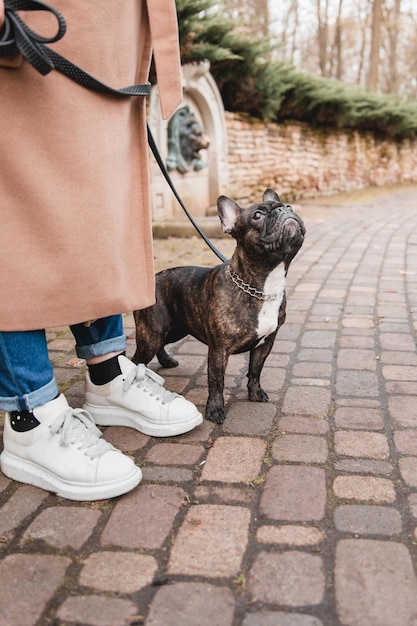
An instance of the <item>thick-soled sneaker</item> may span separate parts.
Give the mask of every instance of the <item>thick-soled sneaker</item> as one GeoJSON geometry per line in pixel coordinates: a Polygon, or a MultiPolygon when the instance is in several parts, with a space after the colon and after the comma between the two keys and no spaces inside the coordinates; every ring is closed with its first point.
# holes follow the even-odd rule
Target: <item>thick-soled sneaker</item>
{"type": "Polygon", "coordinates": [[[122,374],[118,376],[109,383],[102,385],[93,384],[87,372],[84,407],[93,417],[97,425],[104,426],[126,426],[134,428],[147,435],[158,437],[166,437],[186,433],[202,423],[203,417],[194,405],[178,394],[170,392],[163,387],[164,379],[156,373],[142,364],[136,365],[122,354],[118,358],[122,374]]]}
{"type": "Polygon", "coordinates": [[[6,413],[4,428],[4,450],[0,457],[1,470],[8,477],[55,493],[60,496],[71,500],[86,501],[111,498],[126,493],[138,485],[142,476],[141,470],[135,465],[132,459],[114,448],[111,444],[100,438],[102,434],[94,424],[92,417],[82,409],[70,409],[64,395],[32,410],[32,426],[25,430],[16,423],[20,415],[6,413]]]}

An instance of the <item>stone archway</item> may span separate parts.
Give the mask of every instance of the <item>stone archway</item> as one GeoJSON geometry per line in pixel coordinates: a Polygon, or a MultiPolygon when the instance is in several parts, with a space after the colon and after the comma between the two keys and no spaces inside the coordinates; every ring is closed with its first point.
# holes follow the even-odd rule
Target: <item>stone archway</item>
{"type": "MultiPolygon", "coordinates": [[[[194,216],[207,216],[212,212],[211,208],[216,205],[217,197],[226,192],[228,184],[227,132],[223,104],[216,84],[209,71],[210,66],[208,62],[187,65],[182,67],[184,99],[178,110],[188,107],[188,111],[192,114],[210,140],[209,148],[200,150],[199,156],[204,165],[195,169],[176,168],[170,170],[170,174],[179,194],[186,206],[194,216]]],[[[163,221],[183,217],[184,213],[174,197],[153,158],[151,158],[151,192],[153,216],[154,221],[163,221]]],[[[156,85],[151,90],[149,105],[149,124],[162,157],[166,164],[169,155],[168,138],[168,121],[162,120],[160,114],[158,89],[156,85]]]]}

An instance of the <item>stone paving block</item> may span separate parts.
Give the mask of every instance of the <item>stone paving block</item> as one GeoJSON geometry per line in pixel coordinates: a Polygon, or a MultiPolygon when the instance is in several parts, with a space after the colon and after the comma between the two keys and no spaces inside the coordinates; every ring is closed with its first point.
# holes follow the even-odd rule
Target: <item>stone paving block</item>
{"type": "Polygon", "coordinates": [[[329,387],[330,381],[326,379],[322,378],[297,378],[293,377],[291,381],[291,385],[296,386],[303,386],[322,387],[329,387]]]}
{"type": "Polygon", "coordinates": [[[385,386],[386,392],[395,396],[408,395],[412,395],[417,396],[417,382],[403,381],[386,381],[385,386]]]}
{"type": "Polygon", "coordinates": [[[309,435],[287,434],[281,434],[272,444],[271,452],[273,459],[282,462],[284,461],[310,463],[325,463],[328,456],[328,452],[326,440],[322,437],[318,437],[309,435]]]}
{"type": "Polygon", "coordinates": [[[5,535],[11,534],[29,515],[33,514],[48,496],[48,493],[38,488],[26,485],[23,485],[14,492],[8,500],[4,503],[0,509],[0,534],[5,535]]]}
{"type": "Polygon", "coordinates": [[[359,432],[355,431],[338,431],[334,433],[335,450],[336,454],[353,457],[361,457],[375,459],[385,459],[389,457],[389,450],[387,438],[384,434],[363,431],[359,432]]]}
{"type": "Polygon", "coordinates": [[[339,542],[336,551],[335,583],[337,608],[341,623],[345,626],[410,626],[415,622],[417,614],[417,583],[410,556],[406,546],[389,541],[378,541],[366,539],[347,539],[339,542]]]}
{"type": "Polygon", "coordinates": [[[226,587],[216,586],[207,583],[197,582],[177,582],[171,585],[163,587],[158,590],[152,602],[149,614],[145,626],[231,626],[233,622],[234,610],[234,600],[232,592],[226,587]]]}
{"type": "Polygon", "coordinates": [[[309,348],[333,348],[335,344],[336,338],[336,331],[316,330],[305,331],[301,339],[301,346],[309,348]]]}
{"type": "Polygon", "coordinates": [[[417,354],[412,352],[394,351],[387,351],[381,353],[380,358],[382,364],[386,364],[407,366],[408,365],[417,366],[417,354]]]}
{"type": "Polygon", "coordinates": [[[223,426],[223,432],[227,434],[242,435],[267,436],[273,424],[277,409],[275,405],[271,403],[260,403],[247,401],[245,402],[234,402],[230,404],[227,410],[227,416],[223,426]]]}
{"type": "Polygon", "coordinates": [[[322,543],[325,539],[324,533],[320,530],[314,527],[292,525],[270,526],[266,525],[260,527],[257,532],[257,541],[261,543],[266,543],[286,545],[290,545],[294,547],[309,546],[313,546],[322,543]]]}
{"type": "Polygon", "coordinates": [[[381,403],[378,397],[374,399],[369,397],[354,397],[356,398],[348,397],[341,397],[336,399],[336,406],[341,407],[360,407],[365,409],[370,408],[377,409],[381,407],[381,403]]]}
{"type": "Polygon", "coordinates": [[[295,340],[299,337],[302,332],[303,328],[301,324],[297,324],[286,321],[284,325],[279,329],[280,337],[283,339],[288,339],[295,340]]]}
{"type": "Polygon", "coordinates": [[[139,450],[147,444],[150,438],[149,436],[143,434],[132,428],[122,427],[112,427],[114,426],[104,429],[103,434],[103,438],[115,447],[123,452],[139,450]]]}
{"type": "Polygon", "coordinates": [[[51,599],[63,580],[67,569],[71,562],[68,557],[34,554],[13,554],[0,561],[0,583],[1,587],[0,602],[0,617],[2,626],[36,626],[47,602],[51,599]]]}
{"type": "Polygon", "coordinates": [[[322,561],[319,556],[295,551],[289,551],[280,554],[262,551],[255,559],[250,570],[248,591],[254,600],[285,606],[300,607],[319,604],[323,599],[325,588],[325,578],[322,561]]]}
{"type": "Polygon", "coordinates": [[[382,411],[378,409],[359,407],[342,407],[336,409],[334,416],[335,425],[339,428],[366,430],[380,430],[384,428],[384,417],[382,411]]]}
{"type": "Polygon", "coordinates": [[[42,540],[49,545],[58,548],[70,547],[74,549],[79,550],[88,539],[101,516],[101,511],[76,507],[60,506],[62,507],[48,507],[39,514],[26,530],[20,543],[24,543],[30,540],[42,540]]]}
{"type": "MultiPolygon", "coordinates": [[[[207,381],[204,377],[201,387],[194,387],[186,392],[188,393],[182,394],[185,398],[194,404],[199,407],[205,407],[207,400],[207,381]]],[[[200,408],[201,411],[204,417],[205,415],[204,408],[200,408]]],[[[224,394],[225,396],[225,401],[227,401],[227,389],[224,394]]]]}
{"type": "Polygon", "coordinates": [[[235,503],[248,504],[254,501],[255,496],[255,492],[252,485],[246,487],[242,487],[223,485],[215,485],[207,484],[197,486],[194,492],[194,497],[197,503],[203,502],[224,504],[222,503],[235,503]]]}
{"type": "Polygon", "coordinates": [[[175,517],[185,502],[185,493],[181,488],[174,486],[152,485],[141,485],[126,495],[117,503],[101,536],[101,546],[113,545],[128,549],[156,549],[161,547],[172,527],[175,517]]]}
{"type": "Polygon", "coordinates": [[[408,351],[415,352],[415,343],[412,336],[408,334],[400,333],[380,333],[379,337],[382,350],[404,351],[408,351]]]}
{"type": "Polygon", "coordinates": [[[286,375],[286,370],[282,367],[272,366],[272,362],[268,358],[262,371],[260,380],[262,388],[268,393],[279,392],[281,389],[284,383],[286,375]]]}
{"type": "Polygon", "coordinates": [[[410,366],[390,365],[384,365],[382,368],[382,374],[386,380],[416,381],[417,377],[417,367],[410,366]]]}
{"type": "Polygon", "coordinates": [[[325,288],[320,291],[318,298],[334,298],[339,300],[343,300],[346,295],[346,291],[343,289],[333,289],[325,288]]]}
{"type": "Polygon", "coordinates": [[[393,482],[384,478],[379,478],[371,476],[339,476],[334,479],[333,488],[334,492],[337,497],[343,499],[349,499],[367,501],[378,503],[393,503],[396,498],[393,482]]]}
{"type": "Polygon", "coordinates": [[[341,459],[343,460],[336,461],[333,468],[338,471],[362,474],[368,474],[388,476],[393,472],[393,466],[387,461],[379,461],[364,459],[341,459]]]}
{"type": "MultiPolygon", "coordinates": [[[[4,491],[10,484],[13,481],[7,477],[0,471],[0,493],[4,491]]],[[[1,439],[3,439],[2,434],[1,435],[1,439]]],[[[1,445],[1,450],[3,449],[1,445]]]]}
{"type": "Polygon", "coordinates": [[[246,616],[242,623],[242,626],[324,626],[321,620],[313,616],[299,613],[286,613],[275,611],[273,612],[251,613],[246,616]]]}
{"type": "Polygon", "coordinates": [[[176,436],[175,440],[182,443],[193,442],[206,442],[209,438],[216,424],[206,419],[202,423],[191,431],[182,435],[176,436]]]}
{"type": "Polygon", "coordinates": [[[407,485],[411,487],[417,487],[417,457],[404,457],[399,459],[399,467],[402,478],[407,485]]]}
{"type": "Polygon", "coordinates": [[[100,595],[87,595],[89,596],[76,595],[66,599],[59,608],[57,612],[57,617],[65,623],[68,623],[86,626],[126,626],[126,624],[137,622],[138,612],[138,607],[131,601],[115,597],[107,597],[100,595]]]}
{"type": "Polygon", "coordinates": [[[375,323],[373,317],[369,316],[361,316],[357,316],[343,317],[342,320],[342,326],[345,328],[370,329],[374,328],[375,323]]]}
{"type": "Polygon", "coordinates": [[[394,439],[395,445],[397,449],[401,454],[410,455],[417,455],[417,430],[403,430],[394,433],[394,439]]]}
{"type": "Polygon", "coordinates": [[[333,354],[333,350],[329,349],[307,348],[303,348],[298,352],[297,359],[299,362],[310,361],[314,361],[328,363],[332,362],[333,354]]]}
{"type": "Polygon", "coordinates": [[[337,367],[341,369],[347,369],[376,371],[376,356],[375,351],[356,348],[357,349],[340,349],[338,353],[337,362],[337,367]]]}
{"type": "Polygon", "coordinates": [[[379,393],[378,384],[378,380],[375,374],[371,372],[350,370],[338,370],[336,377],[336,391],[339,396],[367,397],[377,397],[379,393]]]}
{"type": "Polygon", "coordinates": [[[309,466],[297,466],[274,466],[268,471],[260,504],[260,513],[271,519],[286,521],[313,521],[322,519],[325,513],[326,499],[326,492],[325,473],[323,469],[309,466]]]}
{"type": "Polygon", "coordinates": [[[320,378],[330,378],[332,375],[332,369],[331,365],[327,363],[315,362],[302,362],[294,365],[292,372],[293,376],[298,377],[306,377],[311,378],[315,377],[320,378]]]}
{"type": "Polygon", "coordinates": [[[408,498],[408,503],[410,510],[411,513],[414,518],[417,518],[417,493],[412,493],[408,498]]]}
{"type": "MultiPolygon", "coordinates": [[[[170,382],[171,378],[180,377],[189,378],[195,374],[202,366],[206,364],[206,356],[202,355],[176,354],[178,358],[179,363],[178,367],[171,369],[158,369],[158,373],[165,379],[167,388],[170,389],[170,382]]],[[[207,352],[207,347],[204,345],[205,352],[207,352]]],[[[169,353],[169,348],[167,350],[169,353]]]]}
{"type": "Polygon", "coordinates": [[[417,428],[417,417],[416,413],[417,399],[417,395],[412,395],[408,396],[392,396],[388,398],[388,407],[391,417],[397,425],[406,428],[417,428]]]}
{"type": "Polygon", "coordinates": [[[280,432],[285,433],[290,432],[290,433],[314,435],[324,435],[328,432],[329,428],[328,422],[320,416],[312,417],[289,416],[280,417],[278,424],[280,432]]]}
{"type": "Polygon", "coordinates": [[[334,514],[335,526],[339,531],[360,534],[364,535],[375,534],[385,535],[389,536],[399,534],[402,529],[402,522],[400,513],[395,509],[391,507],[372,505],[340,505],[335,510],[334,514]]]}
{"type": "Polygon", "coordinates": [[[126,552],[105,552],[95,553],[91,554],[85,561],[79,577],[80,584],[84,586],[92,588],[99,591],[110,591],[116,593],[127,594],[131,594],[150,584],[154,577],[158,567],[157,562],[153,556],[126,552]]]}
{"type": "MultiPolygon", "coordinates": [[[[169,391],[177,393],[183,395],[185,389],[189,383],[189,378],[185,376],[177,376],[173,375],[167,376],[165,374],[165,370],[161,371],[166,379],[165,387],[170,390],[169,391]]],[[[157,367],[152,368],[158,372],[159,372],[159,368],[157,367]]]]}
{"type": "Polygon", "coordinates": [[[322,416],[327,415],[330,403],[330,390],[321,387],[293,386],[288,389],[285,395],[282,410],[283,413],[290,414],[307,415],[312,416],[318,415],[322,416]]]}
{"type": "Polygon", "coordinates": [[[354,335],[342,333],[339,344],[341,348],[373,349],[375,342],[373,337],[371,337],[360,335],[354,335]]]}
{"type": "Polygon", "coordinates": [[[209,451],[202,473],[202,480],[209,480],[218,481],[226,483],[232,483],[252,481],[257,477],[261,469],[263,460],[266,450],[266,443],[260,439],[241,437],[232,437],[228,436],[216,440],[213,446],[209,451]]]}
{"type": "Polygon", "coordinates": [[[153,466],[149,467],[142,467],[143,482],[151,482],[160,483],[158,482],[167,483],[182,483],[191,481],[196,477],[193,471],[189,469],[175,467],[153,466]]]}
{"type": "Polygon", "coordinates": [[[201,460],[205,449],[200,445],[191,444],[169,443],[157,443],[148,451],[145,458],[146,462],[152,463],[158,465],[195,465],[201,460]]]}
{"type": "Polygon", "coordinates": [[[168,565],[168,573],[175,574],[204,576],[208,578],[236,575],[239,571],[242,559],[247,546],[250,517],[249,509],[237,506],[204,504],[192,506],[186,516],[174,541],[168,565]]]}

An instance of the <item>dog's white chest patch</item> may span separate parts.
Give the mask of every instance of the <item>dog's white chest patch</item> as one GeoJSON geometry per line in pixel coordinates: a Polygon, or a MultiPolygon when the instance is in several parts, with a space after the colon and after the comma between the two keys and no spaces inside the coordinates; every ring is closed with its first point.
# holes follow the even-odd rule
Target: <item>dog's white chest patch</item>
{"type": "Polygon", "coordinates": [[[258,318],[258,324],[256,330],[257,336],[259,339],[258,346],[262,343],[266,337],[276,330],[278,323],[278,313],[282,302],[286,283],[285,268],[282,263],[272,271],[267,278],[263,290],[265,294],[277,294],[277,299],[263,302],[258,318]]]}

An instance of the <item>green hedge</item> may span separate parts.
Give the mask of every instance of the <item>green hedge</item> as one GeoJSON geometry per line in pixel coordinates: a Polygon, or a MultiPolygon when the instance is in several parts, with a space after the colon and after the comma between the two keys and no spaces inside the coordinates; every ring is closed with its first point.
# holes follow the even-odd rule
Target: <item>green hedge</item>
{"type": "Polygon", "coordinates": [[[244,112],[260,119],[281,122],[287,120],[303,121],[318,127],[329,127],[373,132],[377,135],[400,140],[417,137],[417,103],[413,100],[404,101],[394,96],[386,96],[366,91],[335,81],[298,71],[293,67],[280,62],[270,62],[272,44],[269,40],[250,37],[235,20],[226,19],[214,0],[176,0],[179,22],[182,63],[205,61],[211,61],[211,71],[221,93],[226,111],[244,112]]]}

